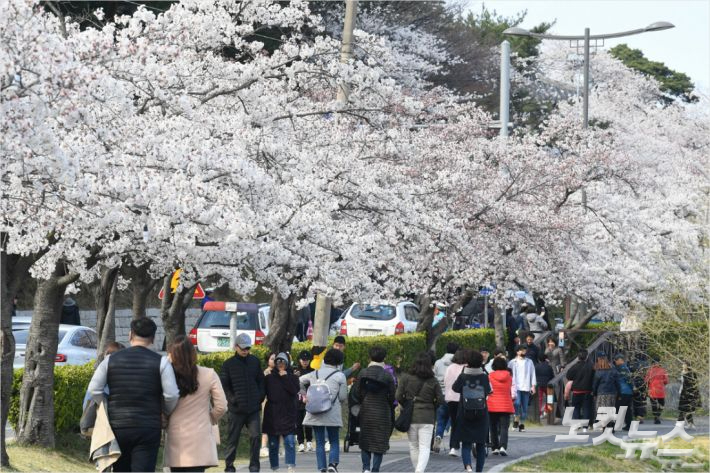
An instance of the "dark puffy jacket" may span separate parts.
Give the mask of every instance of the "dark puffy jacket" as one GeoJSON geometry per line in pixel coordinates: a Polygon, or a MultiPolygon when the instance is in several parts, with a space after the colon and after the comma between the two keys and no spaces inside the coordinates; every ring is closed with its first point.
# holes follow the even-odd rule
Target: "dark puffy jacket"
{"type": "Polygon", "coordinates": [[[617,370],[613,368],[601,369],[595,371],[593,385],[593,395],[608,395],[613,394],[618,395],[620,390],[619,374],[617,370]]]}
{"type": "MultiPolygon", "coordinates": [[[[351,399],[355,402],[360,404],[360,409],[358,419],[360,427],[359,445],[361,450],[377,453],[385,453],[389,448],[389,441],[393,428],[393,412],[395,396],[395,386],[393,378],[383,367],[376,365],[371,365],[361,372],[351,390],[351,399]]],[[[438,384],[434,378],[433,382],[438,388],[438,384]]]]}
{"type": "Polygon", "coordinates": [[[590,360],[583,362],[578,362],[571,368],[569,370],[567,374],[567,379],[573,381],[572,387],[572,391],[586,391],[591,392],[593,388],[594,374],[594,368],[590,360]]]}
{"type": "Polygon", "coordinates": [[[245,357],[235,355],[224,362],[220,374],[220,379],[229,404],[229,411],[233,413],[249,414],[260,410],[265,393],[264,375],[258,359],[252,355],[245,357]]]}
{"type": "Polygon", "coordinates": [[[145,347],[136,346],[121,350],[109,356],[106,383],[109,387],[109,391],[107,407],[111,428],[128,428],[137,426],[159,430],[161,429],[162,398],[162,389],[160,369],[161,355],[145,347]]]}
{"type": "Polygon", "coordinates": [[[298,395],[300,387],[298,377],[291,372],[281,376],[277,370],[273,370],[265,379],[267,402],[264,410],[263,433],[273,435],[287,435],[296,433],[298,395]]]}
{"type": "Polygon", "coordinates": [[[555,375],[552,367],[549,363],[545,362],[541,362],[536,365],[535,370],[537,385],[541,387],[546,388],[549,382],[555,375]]]}

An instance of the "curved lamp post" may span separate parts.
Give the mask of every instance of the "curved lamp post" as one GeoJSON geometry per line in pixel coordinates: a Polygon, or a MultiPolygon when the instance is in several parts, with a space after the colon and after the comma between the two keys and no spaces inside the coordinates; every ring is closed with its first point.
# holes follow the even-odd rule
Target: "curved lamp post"
{"type": "Polygon", "coordinates": [[[540,39],[565,40],[574,41],[584,41],[584,82],[583,105],[583,125],[586,129],[588,125],[588,102],[589,78],[590,40],[602,40],[629,36],[649,32],[666,30],[675,27],[671,22],[659,21],[651,24],[644,28],[615,33],[594,35],[590,35],[590,28],[585,28],[584,35],[554,35],[539,33],[534,33],[522,28],[514,27],[506,29],[503,34],[514,36],[539,38],[540,39]]]}

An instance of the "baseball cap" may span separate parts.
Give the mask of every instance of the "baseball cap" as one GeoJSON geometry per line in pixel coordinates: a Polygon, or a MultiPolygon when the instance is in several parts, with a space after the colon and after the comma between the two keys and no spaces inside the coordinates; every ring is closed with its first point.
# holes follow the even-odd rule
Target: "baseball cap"
{"type": "Polygon", "coordinates": [[[246,348],[250,348],[252,345],[252,341],[249,335],[245,333],[242,333],[237,336],[235,343],[236,346],[243,349],[246,348]]]}
{"type": "Polygon", "coordinates": [[[312,359],[312,355],[311,354],[308,350],[304,350],[300,352],[298,356],[298,359],[303,360],[310,360],[312,359]]]}
{"type": "Polygon", "coordinates": [[[614,355],[613,360],[615,361],[619,359],[625,359],[624,355],[622,353],[618,353],[614,355]]]}

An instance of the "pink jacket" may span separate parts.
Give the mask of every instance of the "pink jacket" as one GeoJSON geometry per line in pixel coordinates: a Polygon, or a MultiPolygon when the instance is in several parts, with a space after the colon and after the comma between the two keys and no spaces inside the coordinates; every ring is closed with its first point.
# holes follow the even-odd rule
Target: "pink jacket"
{"type": "Polygon", "coordinates": [[[445,393],[445,402],[460,402],[460,393],[457,393],[452,390],[453,385],[459,376],[462,372],[465,366],[460,364],[452,363],[447,369],[444,377],[445,393]]]}

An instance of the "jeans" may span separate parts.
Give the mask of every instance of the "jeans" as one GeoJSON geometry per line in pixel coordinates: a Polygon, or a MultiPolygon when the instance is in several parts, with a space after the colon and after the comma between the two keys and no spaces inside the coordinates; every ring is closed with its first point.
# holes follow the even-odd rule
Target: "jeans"
{"type": "Polygon", "coordinates": [[[325,439],[326,433],[330,444],[330,449],[328,463],[336,465],[339,463],[339,431],[340,427],[336,426],[312,426],[316,441],[316,450],[317,468],[320,470],[325,470],[329,464],[326,464],[325,439]]]}
{"type": "Polygon", "coordinates": [[[593,397],[591,393],[573,393],[572,398],[572,405],[574,406],[573,419],[589,419],[588,426],[591,427],[595,420],[595,415],[593,411],[593,397]]]}
{"type": "MultiPolygon", "coordinates": [[[[485,443],[475,443],[476,453],[476,463],[475,472],[482,472],[485,463],[486,457],[486,448],[485,443]]],[[[464,467],[471,465],[472,463],[471,455],[472,443],[470,442],[463,442],[461,448],[461,454],[464,467]]]]}
{"type": "Polygon", "coordinates": [[[383,458],[383,453],[373,453],[363,450],[361,452],[361,459],[363,466],[363,471],[379,472],[381,463],[383,458]]]}
{"type": "Polygon", "coordinates": [[[459,402],[447,402],[450,417],[451,427],[450,443],[449,444],[450,448],[456,449],[460,449],[460,443],[456,437],[456,432],[457,428],[456,426],[456,422],[458,407],[459,402]]]}
{"type": "Polygon", "coordinates": [[[508,439],[508,430],[510,422],[510,414],[508,413],[489,412],[490,426],[490,435],[492,447],[494,449],[498,449],[502,447],[507,449],[508,439]]]}
{"type": "Polygon", "coordinates": [[[527,418],[527,413],[530,397],[531,395],[529,391],[521,391],[517,390],[517,396],[514,402],[515,412],[516,416],[518,416],[520,423],[524,423],[527,418]]]}
{"type": "Polygon", "coordinates": [[[155,471],[155,469],[161,438],[161,429],[151,429],[136,427],[138,428],[119,428],[113,429],[114,434],[121,450],[121,454],[119,458],[113,466],[113,471],[120,472],[136,472],[155,471]]]}
{"type": "MultiPolygon", "coordinates": [[[[268,441],[269,459],[272,470],[278,469],[279,465],[279,454],[280,436],[278,435],[268,435],[268,441]]],[[[296,462],[295,439],[294,434],[284,435],[285,464],[288,466],[295,466],[296,462]]]]}
{"type": "Polygon", "coordinates": [[[407,433],[409,442],[410,452],[410,458],[415,472],[420,473],[424,472],[428,463],[430,455],[430,448],[434,425],[430,424],[411,424],[410,428],[407,433]]]}
{"type": "MultiPolygon", "coordinates": [[[[260,421],[260,412],[256,411],[250,414],[235,413],[229,412],[228,423],[228,435],[227,444],[225,450],[225,467],[233,467],[236,456],[237,448],[243,427],[247,425],[250,442],[250,455],[249,472],[260,472],[260,464],[259,455],[261,434],[260,421]]],[[[144,471],[154,471],[152,470],[141,470],[144,471]]]]}
{"type": "Polygon", "coordinates": [[[305,409],[298,411],[297,437],[298,444],[302,444],[305,442],[312,442],[313,438],[313,431],[311,427],[303,425],[303,421],[306,413],[305,409]]]}
{"type": "Polygon", "coordinates": [[[436,424],[436,437],[443,437],[447,428],[451,425],[448,406],[447,404],[441,404],[437,409],[436,413],[437,417],[436,424]]]}

